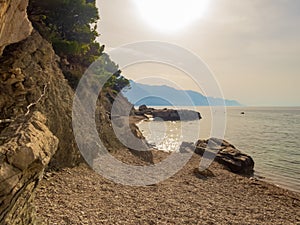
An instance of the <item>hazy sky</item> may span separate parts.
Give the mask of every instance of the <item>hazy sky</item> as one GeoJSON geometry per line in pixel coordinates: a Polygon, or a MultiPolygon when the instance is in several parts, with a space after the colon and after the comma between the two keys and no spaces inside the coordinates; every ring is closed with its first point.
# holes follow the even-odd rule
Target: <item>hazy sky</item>
{"type": "MultiPolygon", "coordinates": [[[[225,98],[237,100],[246,105],[300,106],[300,0],[197,0],[200,2],[207,1],[208,5],[204,13],[199,9],[201,16],[185,26],[171,31],[167,29],[163,30],[156,27],[142,15],[142,11],[137,5],[135,0],[98,0],[98,4],[101,20],[98,26],[101,35],[100,40],[101,44],[105,44],[107,49],[114,48],[121,45],[138,41],[155,40],[169,42],[183,47],[195,53],[204,60],[213,72],[223,91],[225,98]]],[[[181,79],[180,83],[187,89],[196,89],[190,80],[184,80],[186,76],[182,73],[166,67],[155,67],[147,65],[140,65],[124,70],[125,77],[136,79],[140,73],[161,75],[171,79],[181,79]]],[[[165,16],[172,18],[175,9],[170,5],[165,11],[165,16]]],[[[160,10],[161,1],[173,2],[169,0],[147,0],[157,2],[156,10],[160,10]]],[[[148,17],[152,12],[146,10],[148,17]]],[[[181,7],[186,12],[189,8],[181,7]]],[[[187,0],[172,0],[178,2],[187,0]]]]}

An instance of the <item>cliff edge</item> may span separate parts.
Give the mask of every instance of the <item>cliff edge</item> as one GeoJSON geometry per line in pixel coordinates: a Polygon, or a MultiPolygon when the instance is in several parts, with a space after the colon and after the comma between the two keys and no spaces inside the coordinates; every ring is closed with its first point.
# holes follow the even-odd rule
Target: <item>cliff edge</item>
{"type": "Polygon", "coordinates": [[[28,5],[28,0],[1,0],[0,3],[0,57],[4,49],[7,45],[21,41],[28,37],[32,31],[32,26],[27,16],[26,9],[28,5]]]}
{"type": "Polygon", "coordinates": [[[1,136],[7,138],[0,144],[0,197],[0,224],[35,224],[36,220],[35,215],[35,208],[33,202],[34,196],[33,194],[40,180],[42,179],[44,170],[55,152],[56,152],[58,144],[58,138],[54,136],[46,126],[46,117],[39,112],[35,112],[29,117],[19,118],[1,132],[1,136]]]}
{"type": "Polygon", "coordinates": [[[1,119],[7,119],[14,120],[27,114],[34,110],[38,110],[46,116],[47,120],[46,124],[49,128],[60,140],[59,146],[57,152],[51,161],[52,166],[60,167],[76,165],[79,161],[80,157],[72,132],[71,118],[72,112],[73,91],[69,86],[60,69],[58,63],[59,58],[55,54],[51,45],[40,36],[38,32],[33,31],[31,35],[24,41],[6,47],[0,60],[0,105],[1,119]]]}
{"type": "MultiPolygon", "coordinates": [[[[76,166],[84,160],[77,148],[72,129],[72,108],[74,91],[69,85],[62,71],[62,59],[56,55],[51,44],[42,37],[37,31],[33,30],[30,22],[27,17],[26,10],[29,0],[0,0],[0,126],[0,224],[36,224],[34,204],[34,196],[35,190],[43,176],[46,168],[57,169],[76,166]]],[[[140,158],[145,161],[152,162],[152,153],[131,152],[118,141],[114,134],[111,124],[109,113],[115,95],[112,90],[106,90],[107,93],[101,93],[99,99],[96,111],[98,132],[101,138],[110,151],[114,154],[127,159],[128,155],[133,156],[133,160],[140,158]]]]}

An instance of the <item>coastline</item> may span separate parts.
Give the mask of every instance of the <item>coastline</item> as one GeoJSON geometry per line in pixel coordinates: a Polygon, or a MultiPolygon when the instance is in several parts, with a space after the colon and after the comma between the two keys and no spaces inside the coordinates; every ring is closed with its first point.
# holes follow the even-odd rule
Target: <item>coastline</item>
{"type": "Polygon", "coordinates": [[[155,224],[159,223],[168,224],[277,224],[297,224],[300,220],[298,212],[300,205],[300,194],[280,188],[262,181],[234,174],[226,170],[220,165],[214,162],[209,169],[214,176],[198,177],[193,171],[199,164],[200,156],[194,154],[187,165],[180,171],[170,178],[158,184],[145,187],[124,186],[107,180],[84,165],[72,169],[67,168],[57,172],[48,172],[41,183],[36,195],[36,202],[38,215],[43,222],[49,224],[155,224]]]}
{"type": "MultiPolygon", "coordinates": [[[[48,172],[37,190],[36,199],[37,212],[40,220],[47,224],[295,224],[299,223],[300,219],[297,213],[300,206],[300,193],[291,191],[252,177],[246,177],[227,171],[223,165],[213,162],[209,169],[210,175],[200,175],[194,172],[198,167],[202,156],[194,154],[188,163],[177,173],[170,178],[160,183],[154,185],[143,187],[125,186],[106,179],[92,170],[84,164],[74,168],[66,168],[60,171],[48,172]]],[[[114,153],[119,160],[136,165],[146,165],[128,152],[124,154],[114,153]]],[[[170,153],[157,150],[152,150],[154,164],[158,163],[167,157],[170,153]]],[[[146,118],[139,116],[130,117],[130,123],[137,124],[146,118]]]]}
{"type": "MultiPolygon", "coordinates": [[[[299,119],[300,113],[300,107],[227,107],[227,125],[225,139],[234,145],[243,152],[251,156],[255,162],[255,175],[259,178],[263,177],[265,181],[281,187],[300,192],[300,188],[299,184],[300,180],[299,159],[299,149],[300,143],[297,135],[300,127],[299,119]],[[246,114],[241,114],[242,111],[246,114]]],[[[211,122],[211,109],[205,106],[194,108],[201,112],[204,118],[200,121],[201,129],[200,139],[206,139],[210,137],[211,122]]],[[[148,132],[145,128],[146,124],[138,125],[148,132]]],[[[190,139],[189,143],[195,139],[190,139]]],[[[184,109],[192,109],[188,107],[184,109]]],[[[176,128],[176,125],[171,128],[176,128]]]]}
{"type": "MultiPolygon", "coordinates": [[[[295,187],[285,187],[284,185],[276,184],[276,179],[270,177],[266,177],[265,174],[260,171],[254,170],[253,177],[254,178],[263,182],[267,183],[276,187],[288,190],[293,192],[300,193],[295,187]]],[[[134,123],[135,125],[135,126],[139,127],[139,124],[145,121],[149,122],[150,121],[148,117],[135,115],[136,116],[130,116],[130,123],[134,123]]],[[[230,108],[241,109],[245,109],[245,107],[241,106],[233,106],[230,108]]],[[[285,109],[289,109],[296,108],[300,109],[300,107],[281,107],[279,108],[285,109]]],[[[161,154],[167,153],[167,151],[164,151],[155,149],[155,151],[160,152],[162,151],[163,153],[161,154]]],[[[262,107],[267,110],[271,108],[269,107],[262,107]]],[[[250,109],[256,107],[249,107],[250,109]]],[[[159,155],[158,153],[155,154],[159,155]]]]}

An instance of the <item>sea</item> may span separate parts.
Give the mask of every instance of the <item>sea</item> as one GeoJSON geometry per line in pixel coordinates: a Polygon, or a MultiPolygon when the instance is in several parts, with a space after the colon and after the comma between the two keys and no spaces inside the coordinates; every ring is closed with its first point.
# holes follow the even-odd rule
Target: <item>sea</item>
{"type": "MultiPolygon", "coordinates": [[[[220,133],[224,128],[224,139],[228,141],[238,149],[252,157],[255,162],[255,176],[268,182],[289,190],[300,192],[300,107],[227,107],[221,120],[213,117],[215,110],[220,110],[213,107],[172,107],[178,109],[190,109],[200,112],[202,117],[201,121],[186,121],[168,122],[160,120],[144,121],[138,124],[139,127],[145,137],[155,148],[165,151],[177,151],[183,141],[190,142],[194,142],[199,139],[206,139],[220,133]]],[[[155,107],[159,109],[165,107],[155,107]]]]}

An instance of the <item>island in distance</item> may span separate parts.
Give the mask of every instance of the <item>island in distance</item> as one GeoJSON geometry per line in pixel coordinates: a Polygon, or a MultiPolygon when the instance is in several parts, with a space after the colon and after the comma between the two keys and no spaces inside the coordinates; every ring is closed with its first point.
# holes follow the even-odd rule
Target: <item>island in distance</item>
{"type": "Polygon", "coordinates": [[[151,106],[218,106],[222,105],[229,106],[243,106],[237,101],[211,97],[207,97],[198,92],[190,90],[180,90],[164,85],[152,85],[137,83],[131,80],[130,81],[130,88],[123,91],[123,95],[133,104],[136,106],[144,105],[151,106]]]}

